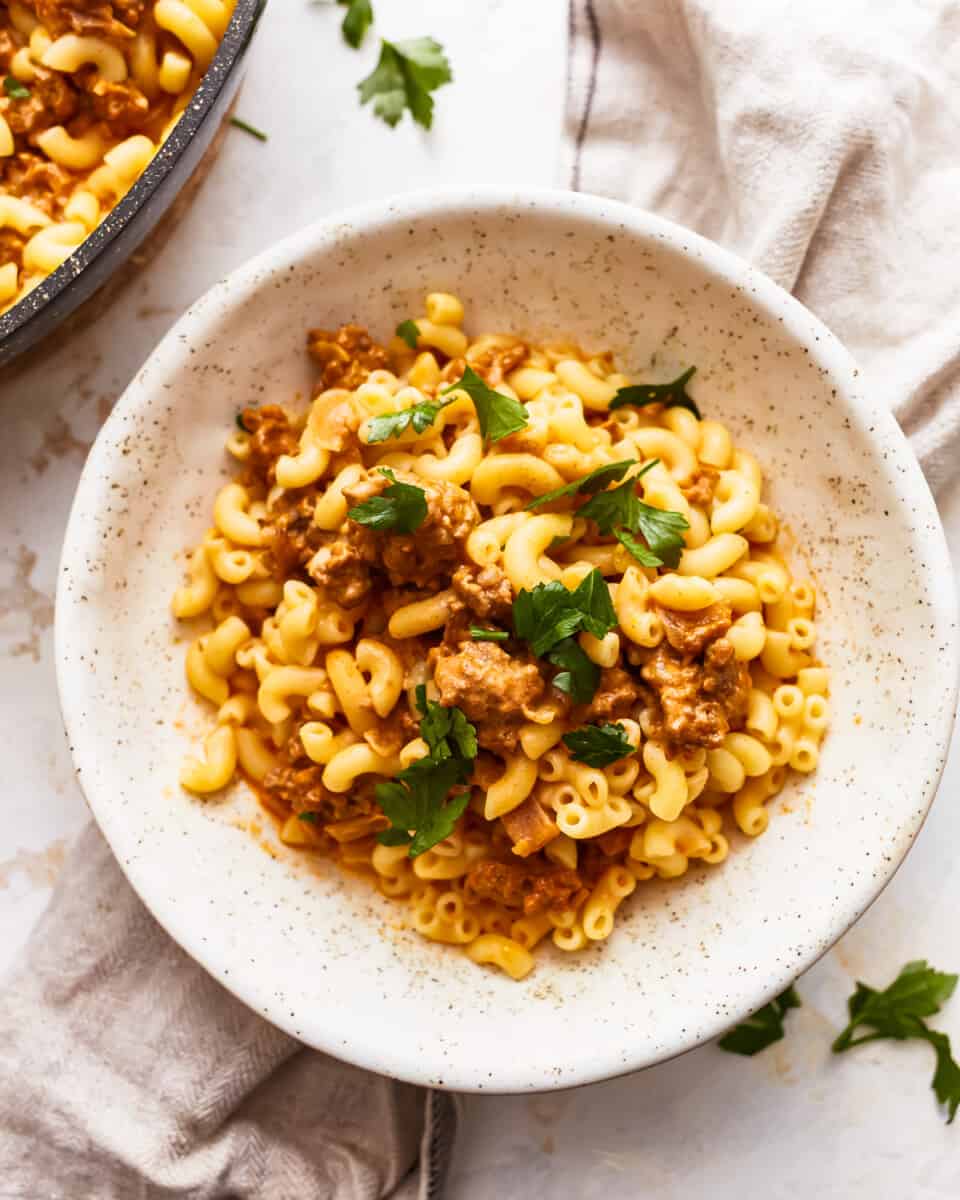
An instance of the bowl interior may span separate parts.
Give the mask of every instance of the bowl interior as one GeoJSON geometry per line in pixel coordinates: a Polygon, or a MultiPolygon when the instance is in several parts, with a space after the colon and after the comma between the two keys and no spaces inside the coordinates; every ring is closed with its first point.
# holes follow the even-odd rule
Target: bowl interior
{"type": "Polygon", "coordinates": [[[590,198],[544,194],[404,199],[305,231],[241,270],[199,302],[165,339],[113,412],[87,464],[68,530],[58,598],[58,669],[64,710],[85,794],[130,879],[155,915],[189,952],[250,1005],[308,1044],[408,1080],[461,1088],[513,1090],[568,1086],[647,1065],[714,1035],[777,992],[830,945],[874,898],[910,846],[934,794],[952,722],[956,671],[954,595],[944,542],[930,495],[894,421],[871,404],[845,351],[799,304],[714,246],[642,213],[590,198]],[[612,348],[629,371],[655,366],[658,379],[697,364],[693,392],[705,413],[725,420],[766,469],[772,501],[796,535],[820,588],[820,654],[832,670],[832,725],[816,775],[792,782],[777,803],[768,833],[754,842],[735,837],[729,861],[669,885],[641,884],[608,943],[571,957],[551,948],[519,985],[402,929],[403,910],[332,867],[282,850],[245,787],[204,803],[177,788],[178,762],[210,720],[187,696],[183,672],[185,637],[169,617],[169,597],[180,578],[183,553],[208,527],[214,490],[229,471],[222,445],[240,406],[307,393],[311,379],[303,347],[305,329],[356,320],[386,338],[399,320],[421,311],[424,292],[443,289],[463,297],[472,331],[509,330],[612,348]]]}

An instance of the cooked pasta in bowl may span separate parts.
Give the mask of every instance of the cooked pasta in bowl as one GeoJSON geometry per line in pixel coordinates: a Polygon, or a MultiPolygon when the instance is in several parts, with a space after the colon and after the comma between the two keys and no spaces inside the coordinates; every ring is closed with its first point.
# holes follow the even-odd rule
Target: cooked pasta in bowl
{"type": "Polygon", "coordinates": [[[942,536],[925,483],[891,418],[862,396],[849,358],[812,316],[751,269],[685,231],[603,200],[550,194],[405,198],[305,232],[243,269],[200,302],[164,341],[108,422],[84,473],[65,545],[57,614],[58,668],[64,711],[85,793],[131,881],[169,932],[231,989],[298,1038],[372,1068],[438,1086],[516,1090],[571,1085],[647,1065],[713,1036],[782,989],[858,917],[905,855],[932,798],[951,724],[956,671],[953,598],[942,536]],[[877,777],[872,764],[894,738],[907,749],[877,777]]]}
{"type": "Polygon", "coordinates": [[[467,337],[460,298],[436,292],[385,346],[356,324],[308,333],[308,350],[319,367],[314,400],[299,417],[272,403],[244,408],[226,442],[240,473],[212,499],[213,526],[189,559],[190,580],[174,593],[173,613],[191,626],[212,619],[185,652],[186,681],[217,713],[201,757],[187,760],[180,783],[197,796],[220,792],[240,773],[280,823],[281,842],[334,857],[410,907],[412,928],[518,980],[529,974],[538,942],[575,952],[610,937],[617,908],[642,882],[683,878],[692,862],[721,863],[728,855],[728,826],[754,838],[768,827],[768,805],[793,772],[813,772],[828,719],[828,670],[813,656],[815,584],[788,569],[775,513],[763,501],[762,468],[719,421],[702,418],[688,387],[695,367],[666,383],[647,384],[616,371],[611,356],[557,340],[538,346],[507,332],[467,337]]]}

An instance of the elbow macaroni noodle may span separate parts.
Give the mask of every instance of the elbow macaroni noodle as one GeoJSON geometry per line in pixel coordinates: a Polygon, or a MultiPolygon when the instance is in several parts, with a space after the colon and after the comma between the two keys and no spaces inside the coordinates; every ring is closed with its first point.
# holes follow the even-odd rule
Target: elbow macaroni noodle
{"type": "MultiPolygon", "coordinates": [[[[731,832],[754,838],[769,826],[771,802],[789,776],[815,770],[829,719],[829,675],[814,657],[816,590],[813,580],[793,577],[778,545],[779,519],[763,501],[762,469],[723,425],[679,407],[608,408],[618,388],[630,382],[605,356],[586,357],[573,346],[527,347],[505,334],[468,339],[458,297],[433,292],[417,325],[417,352],[396,337],[377,366],[318,391],[305,418],[276,417],[288,431],[259,468],[257,432],[233,432],[226,445],[242,470],[213,499],[213,526],[191,554],[171,607],[176,618],[198,624],[184,659],[189,686],[216,714],[201,755],[185,761],[182,787],[201,796],[227,786],[239,770],[277,819],[281,840],[301,851],[327,853],[372,880],[385,896],[408,905],[413,929],[517,980],[529,973],[540,944],[571,954],[610,937],[621,908],[639,885],[674,880],[727,859],[731,832]],[[461,585],[390,586],[358,599],[330,589],[329,578],[358,568],[342,549],[354,489],[364,489],[381,463],[416,479],[470,494],[479,514],[463,535],[460,564],[515,596],[544,583],[573,590],[596,568],[607,580],[617,625],[602,637],[580,631],[575,641],[604,680],[641,674],[654,660],[696,674],[723,637],[725,661],[747,681],[738,715],[700,740],[678,741],[649,686],[615,715],[581,716],[555,688],[522,705],[513,750],[479,748],[468,806],[450,834],[417,857],[375,838],[389,823],[374,799],[376,786],[431,753],[413,696],[421,683],[432,701],[441,695],[434,659],[465,609],[461,585]],[[676,570],[641,565],[623,545],[571,511],[527,511],[528,501],[624,458],[659,461],[638,480],[646,504],[685,514],[689,524],[676,570]],[[456,391],[427,428],[405,427],[397,438],[370,442],[370,420],[435,400],[465,360],[501,374],[487,382],[526,404],[530,424],[511,438],[485,446],[471,401],[456,391]],[[600,767],[574,759],[563,734],[608,719],[619,726],[631,752],[600,767]],[[287,513],[305,534],[300,569],[287,567],[275,547],[287,513]],[[514,896],[503,882],[481,895],[477,878],[527,880],[514,896]],[[718,622],[694,651],[675,638],[718,622]],[[564,896],[541,902],[538,891],[564,879],[564,896]],[[353,415],[354,442],[343,441],[344,414],[353,415]]],[[[204,62],[228,10],[216,0],[159,0],[156,26],[178,36],[195,63],[204,62]]],[[[23,202],[0,197],[0,219],[57,254],[66,235],[23,202]]],[[[65,131],[50,130],[50,156],[85,155],[65,131]]],[[[470,615],[472,624],[510,628],[508,617],[470,615]]],[[[44,53],[87,55],[89,48],[54,43],[44,53]]],[[[332,342],[322,362],[352,363],[332,342]]],[[[162,64],[152,82],[164,89],[162,64]]]]}
{"type": "Polygon", "coordinates": [[[0,227],[12,232],[6,244],[6,261],[0,263],[0,312],[6,311],[58,267],[81,244],[147,167],[191,99],[227,28],[236,0],[149,0],[137,22],[136,12],[108,10],[112,24],[101,21],[94,33],[76,32],[48,6],[40,12],[52,24],[49,29],[37,18],[30,3],[14,4],[0,11],[0,22],[12,44],[8,75],[28,90],[29,96],[12,94],[12,88],[0,97],[0,159],[48,162],[60,171],[50,176],[51,184],[33,182],[29,171],[9,173],[0,197],[0,227]],[[52,77],[69,113],[65,124],[55,123],[64,108],[59,102],[51,124],[45,112],[24,127],[18,107],[42,105],[47,95],[41,81],[52,77]]]}

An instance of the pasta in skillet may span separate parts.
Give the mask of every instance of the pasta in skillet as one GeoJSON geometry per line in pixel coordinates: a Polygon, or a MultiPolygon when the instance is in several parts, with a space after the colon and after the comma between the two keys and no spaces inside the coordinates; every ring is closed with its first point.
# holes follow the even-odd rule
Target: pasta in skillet
{"type": "Polygon", "coordinates": [[[252,784],[291,845],[330,854],[409,907],[413,928],[519,980],[530,971],[539,942],[572,952],[605,940],[639,883],[682,877],[693,863],[718,864],[727,857],[730,829],[759,836],[789,771],[812,772],[829,718],[827,671],[814,658],[814,582],[793,577],[778,545],[778,518],[764,502],[761,467],[720,422],[702,418],[687,389],[693,368],[666,384],[637,383],[616,371],[609,355],[587,355],[571,344],[532,345],[510,334],[467,337],[462,304],[454,295],[431,294],[423,318],[403,322],[385,349],[358,326],[310,331],[307,346],[320,371],[309,412],[298,419],[274,403],[245,409],[226,445],[241,471],[213,500],[213,526],[189,559],[189,580],[174,593],[173,612],[180,619],[211,618],[186,652],[187,681],[217,713],[201,757],[187,760],[181,783],[198,795],[217,791],[240,771],[252,784]]]}
{"type": "Polygon", "coordinates": [[[86,5],[64,0],[6,0],[0,4],[0,197],[0,312],[4,312],[34,288],[79,246],[140,176],[175,125],[213,57],[229,21],[236,0],[110,0],[86,5]]]}

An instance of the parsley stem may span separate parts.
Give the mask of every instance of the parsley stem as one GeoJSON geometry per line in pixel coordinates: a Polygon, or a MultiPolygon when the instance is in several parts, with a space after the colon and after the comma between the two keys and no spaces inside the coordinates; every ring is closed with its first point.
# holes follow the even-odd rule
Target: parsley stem
{"type": "Polygon", "coordinates": [[[234,116],[229,119],[231,125],[249,134],[261,142],[266,142],[269,136],[261,130],[238,117],[234,116]]]}

